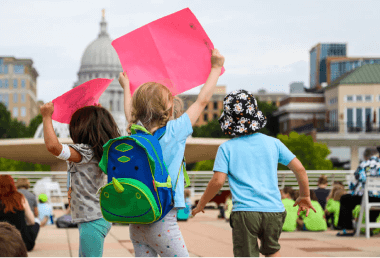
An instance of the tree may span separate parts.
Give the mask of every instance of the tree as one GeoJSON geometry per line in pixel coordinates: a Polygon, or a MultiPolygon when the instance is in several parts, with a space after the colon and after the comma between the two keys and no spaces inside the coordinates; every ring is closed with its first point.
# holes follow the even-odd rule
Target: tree
{"type": "Polygon", "coordinates": [[[213,170],[214,162],[216,160],[205,160],[195,163],[194,167],[192,167],[192,170],[195,171],[211,171],[213,170]]]}
{"type": "MultiPolygon", "coordinates": [[[[11,119],[11,114],[4,105],[0,101],[0,139],[8,138],[22,138],[33,137],[34,134],[38,126],[42,121],[42,117],[43,116],[39,115],[32,119],[31,123],[28,127],[23,124],[15,119],[11,119]]],[[[0,171],[50,171],[50,166],[46,165],[36,164],[0,158],[0,171]]]]}
{"type": "MultiPolygon", "coordinates": [[[[312,136],[307,136],[303,134],[299,134],[295,132],[292,132],[288,135],[290,136],[278,134],[277,138],[301,161],[306,170],[332,170],[333,166],[332,162],[325,158],[331,153],[326,144],[314,142],[312,136]]],[[[279,164],[279,170],[289,170],[286,166],[279,164]]]]}

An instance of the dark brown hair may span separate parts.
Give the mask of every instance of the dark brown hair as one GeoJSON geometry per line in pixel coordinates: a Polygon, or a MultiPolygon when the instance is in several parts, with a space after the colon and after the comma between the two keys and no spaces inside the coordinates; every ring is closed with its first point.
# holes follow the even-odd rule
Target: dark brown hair
{"type": "Polygon", "coordinates": [[[328,183],[327,177],[325,175],[321,175],[318,180],[318,185],[324,185],[328,183]]]}
{"type": "Polygon", "coordinates": [[[103,145],[111,139],[116,138],[120,136],[120,132],[114,119],[109,111],[102,107],[96,106],[89,106],[78,109],[74,114],[71,119],[69,127],[70,135],[72,139],[75,144],[81,143],[90,145],[94,152],[94,156],[99,162],[103,154],[103,145]]]}
{"type": "Polygon", "coordinates": [[[27,249],[20,233],[18,229],[14,226],[6,222],[0,222],[0,256],[5,257],[28,257],[27,250],[27,249]]]}
{"type": "Polygon", "coordinates": [[[293,200],[296,201],[299,196],[299,190],[294,190],[293,193],[293,200]]]}
{"type": "Polygon", "coordinates": [[[341,197],[346,194],[346,193],[344,189],[340,189],[336,191],[333,198],[335,201],[340,201],[341,197]]]}
{"type": "Polygon", "coordinates": [[[291,188],[293,187],[287,186],[283,188],[282,192],[285,194],[289,194],[290,196],[290,198],[294,199],[294,190],[291,188]]]}

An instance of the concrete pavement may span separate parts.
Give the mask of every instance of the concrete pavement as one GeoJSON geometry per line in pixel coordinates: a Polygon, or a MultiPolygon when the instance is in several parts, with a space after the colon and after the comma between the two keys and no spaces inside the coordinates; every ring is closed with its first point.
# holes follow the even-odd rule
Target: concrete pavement
{"type": "MultiPolygon", "coordinates": [[[[325,232],[300,232],[282,233],[280,240],[281,247],[281,256],[287,257],[380,257],[380,236],[371,237],[369,240],[362,236],[358,238],[350,237],[336,237],[336,231],[327,231],[325,232]]],[[[232,244],[232,232],[229,224],[222,220],[217,219],[218,210],[206,210],[206,214],[200,214],[186,222],[179,222],[181,230],[191,256],[208,257],[233,257],[232,244]]],[[[78,229],[74,228],[70,229],[59,229],[55,225],[52,225],[41,228],[34,251],[28,253],[30,257],[74,257],[78,256],[79,241],[79,234],[78,229]]],[[[129,227],[121,225],[114,225],[105,240],[104,257],[125,257],[134,256],[133,246],[129,237],[129,227]]]]}

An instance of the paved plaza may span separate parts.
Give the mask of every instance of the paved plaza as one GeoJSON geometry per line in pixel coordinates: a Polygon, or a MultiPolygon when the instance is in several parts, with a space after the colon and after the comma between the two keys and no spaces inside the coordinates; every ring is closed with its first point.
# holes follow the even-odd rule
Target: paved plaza
{"type": "MultiPolygon", "coordinates": [[[[289,257],[380,257],[380,236],[371,237],[369,240],[362,236],[358,238],[348,237],[335,237],[336,231],[328,231],[324,232],[302,232],[282,233],[280,241],[282,257],[289,257]]],[[[191,257],[233,257],[232,244],[232,233],[228,223],[223,220],[217,219],[218,210],[206,210],[206,214],[200,214],[186,222],[180,222],[180,227],[191,257]]],[[[74,228],[66,229],[60,229],[53,225],[41,228],[34,251],[28,253],[30,257],[72,257],[78,256],[79,236],[78,229],[74,228]]],[[[104,257],[123,257],[134,256],[133,247],[129,237],[129,226],[114,225],[105,240],[105,244],[104,257]]],[[[55,211],[58,216],[60,211],[55,211]]]]}

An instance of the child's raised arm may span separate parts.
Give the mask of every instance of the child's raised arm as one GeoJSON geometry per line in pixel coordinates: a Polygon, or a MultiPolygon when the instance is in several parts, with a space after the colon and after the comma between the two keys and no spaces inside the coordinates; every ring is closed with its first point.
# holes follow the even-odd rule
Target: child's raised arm
{"type": "Polygon", "coordinates": [[[129,79],[126,73],[127,72],[120,72],[119,77],[119,82],[121,86],[124,90],[124,109],[126,118],[128,123],[131,121],[132,115],[131,117],[132,98],[130,91],[130,86],[129,79]]]}
{"type": "Polygon", "coordinates": [[[213,94],[224,63],[224,58],[217,49],[212,50],[211,62],[212,66],[211,71],[207,80],[200,92],[196,101],[190,106],[186,112],[190,119],[192,125],[194,126],[201,113],[204,109],[210,100],[213,94]]]}
{"type": "MultiPolygon", "coordinates": [[[[63,147],[61,143],[59,143],[58,139],[55,133],[52,123],[52,115],[54,111],[54,104],[51,102],[45,104],[40,108],[41,114],[43,118],[43,124],[44,138],[45,144],[49,152],[56,156],[58,156],[61,154],[63,147]]],[[[79,162],[83,159],[79,152],[70,147],[69,146],[70,154],[70,158],[67,160],[74,162],[79,162]]]]}

